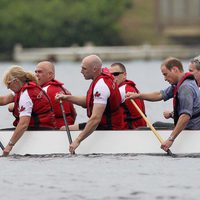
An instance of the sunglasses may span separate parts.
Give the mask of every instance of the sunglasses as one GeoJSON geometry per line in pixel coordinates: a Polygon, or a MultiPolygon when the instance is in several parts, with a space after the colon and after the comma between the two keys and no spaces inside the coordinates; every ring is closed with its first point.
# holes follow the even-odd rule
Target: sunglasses
{"type": "Polygon", "coordinates": [[[114,73],[110,73],[114,76],[120,76],[118,75],[125,73],[123,72],[112,72],[114,73]]]}

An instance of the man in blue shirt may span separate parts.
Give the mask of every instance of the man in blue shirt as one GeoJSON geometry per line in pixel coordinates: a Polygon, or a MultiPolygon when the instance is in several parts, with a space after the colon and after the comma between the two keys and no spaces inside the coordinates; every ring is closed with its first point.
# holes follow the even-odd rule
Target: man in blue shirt
{"type": "Polygon", "coordinates": [[[150,101],[159,101],[163,100],[166,101],[173,98],[174,116],[173,115],[174,121],[175,126],[169,138],[161,144],[161,148],[166,151],[169,149],[175,139],[180,133],[183,129],[200,130],[200,92],[197,84],[195,80],[193,75],[189,73],[184,73],[183,67],[181,62],[177,58],[170,57],[165,60],[161,65],[161,71],[164,77],[165,81],[169,82],[170,86],[167,88],[158,92],[146,93],[127,93],[126,96],[128,98],[134,98],[132,99],[138,98],[150,101]]]}

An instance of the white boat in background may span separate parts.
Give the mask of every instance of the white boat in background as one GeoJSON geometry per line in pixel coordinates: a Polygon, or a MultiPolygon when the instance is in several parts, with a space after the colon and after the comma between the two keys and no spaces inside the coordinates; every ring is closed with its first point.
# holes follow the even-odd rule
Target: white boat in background
{"type": "MultiPolygon", "coordinates": [[[[96,131],[94,132],[80,144],[76,151],[76,154],[127,154],[131,153],[140,154],[162,154],[166,153],[160,148],[160,143],[151,130],[133,130],[129,131],[96,131]]],[[[10,155],[16,154],[23,155],[31,154],[32,155],[57,154],[64,154],[69,153],[68,149],[69,145],[67,134],[65,131],[26,131],[22,137],[13,148],[10,155]]],[[[187,154],[200,153],[200,131],[188,131],[184,130],[178,137],[171,148],[171,151],[175,154],[187,154]]],[[[0,131],[0,139],[1,143],[5,146],[7,145],[14,131],[0,131]]],[[[165,140],[170,135],[171,131],[169,130],[160,130],[159,133],[161,137],[165,140]]],[[[80,132],[78,131],[71,131],[72,141],[76,138],[80,132]]]]}

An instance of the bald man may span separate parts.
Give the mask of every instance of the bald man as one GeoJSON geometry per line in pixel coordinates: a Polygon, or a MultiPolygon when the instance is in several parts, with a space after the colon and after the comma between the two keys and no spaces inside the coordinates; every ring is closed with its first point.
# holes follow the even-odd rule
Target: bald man
{"type": "Polygon", "coordinates": [[[120,108],[121,98],[119,90],[117,85],[112,75],[108,73],[102,71],[102,61],[97,55],[91,55],[86,57],[82,60],[81,67],[81,72],[86,80],[93,80],[87,92],[87,95],[81,97],[59,94],[55,97],[58,101],[60,99],[69,101],[82,107],[87,108],[87,114],[89,119],[83,129],[79,135],[70,146],[70,152],[74,152],[74,151],[84,139],[90,135],[95,129],[102,130],[117,130],[122,129],[122,125],[123,121],[121,112],[120,108]]]}
{"type": "MultiPolygon", "coordinates": [[[[56,122],[56,128],[59,129],[63,126],[65,125],[62,112],[58,101],[54,100],[57,93],[68,94],[66,95],[71,95],[71,93],[64,88],[62,83],[56,80],[55,79],[55,69],[54,64],[48,61],[44,61],[39,63],[38,63],[35,70],[35,74],[38,80],[39,85],[40,85],[50,98],[53,108],[55,116],[56,122]]],[[[68,124],[70,125],[74,124],[76,117],[76,112],[74,107],[72,103],[68,102],[63,102],[63,104],[68,124]]]]}

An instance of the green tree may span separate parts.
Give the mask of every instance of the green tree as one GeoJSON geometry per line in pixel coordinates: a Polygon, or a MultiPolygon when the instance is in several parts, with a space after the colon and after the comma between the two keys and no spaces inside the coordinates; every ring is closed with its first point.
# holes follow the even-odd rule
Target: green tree
{"type": "Polygon", "coordinates": [[[26,47],[42,47],[69,46],[74,44],[83,45],[87,42],[91,42],[97,45],[122,45],[122,40],[120,36],[120,27],[118,21],[125,11],[131,7],[131,0],[63,0],[34,0],[30,1],[26,0],[0,0],[0,7],[0,51],[3,52],[11,52],[15,44],[19,43],[26,47]]]}

